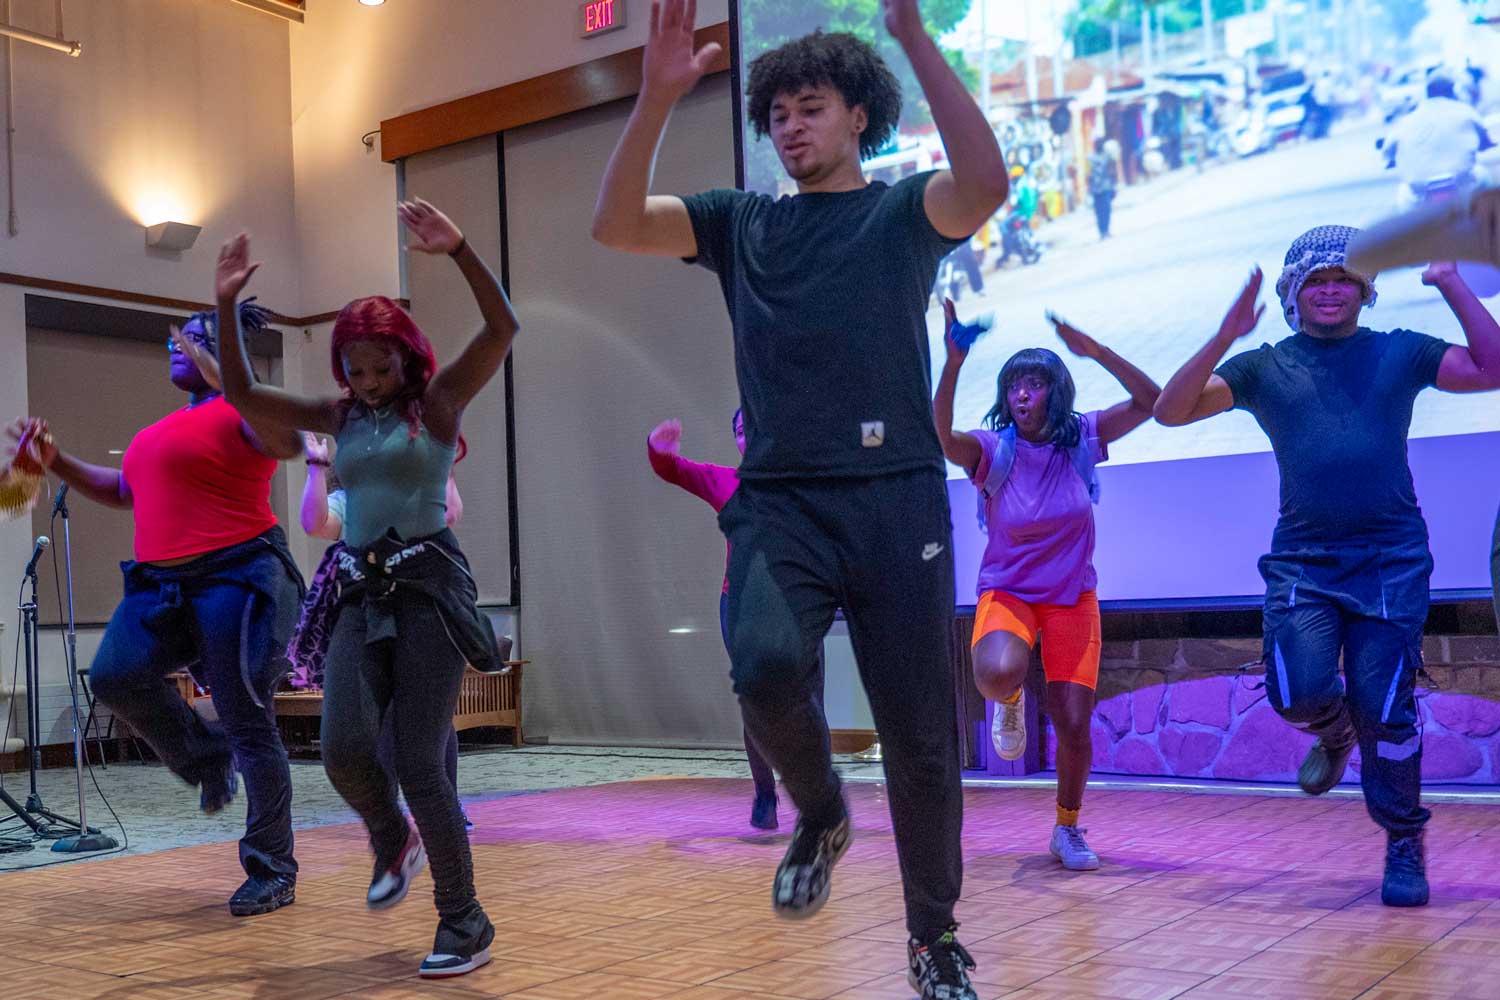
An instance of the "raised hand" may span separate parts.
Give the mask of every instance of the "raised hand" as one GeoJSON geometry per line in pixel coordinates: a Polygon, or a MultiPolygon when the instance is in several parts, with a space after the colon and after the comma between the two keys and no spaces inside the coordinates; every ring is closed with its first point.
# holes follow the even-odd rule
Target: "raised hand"
{"type": "Polygon", "coordinates": [[[1047,318],[1053,325],[1057,335],[1070,352],[1079,357],[1096,360],[1101,354],[1101,348],[1097,341],[1085,333],[1079,330],[1060,317],[1049,312],[1047,318]]]}
{"type": "Polygon", "coordinates": [[[190,359],[211,388],[222,391],[222,377],[217,359],[199,343],[181,333],[181,329],[173,323],[169,328],[170,336],[176,348],[190,359]]]}
{"type": "Polygon", "coordinates": [[[694,30],[696,18],[696,0],[653,0],[650,15],[650,28],[643,58],[643,96],[674,104],[693,89],[720,53],[722,47],[717,43],[709,43],[694,53],[694,30]]]}
{"type": "Polygon", "coordinates": [[[957,321],[956,308],[952,300],[944,297],[943,306],[945,320],[944,333],[944,343],[949,363],[961,366],[964,362],[969,352],[968,348],[961,347],[953,338],[953,330],[957,321]]]}
{"type": "Polygon", "coordinates": [[[1439,287],[1443,282],[1458,276],[1457,263],[1451,262],[1431,262],[1420,277],[1424,285],[1439,287]]]}
{"type": "Polygon", "coordinates": [[[22,417],[15,420],[5,430],[12,443],[8,447],[6,457],[20,470],[38,475],[51,465],[59,453],[46,420],[22,417]]]}
{"type": "Polygon", "coordinates": [[[217,301],[233,301],[237,299],[256,270],[261,266],[260,262],[250,263],[249,235],[242,232],[222,246],[216,267],[215,286],[217,301]]]}
{"type": "Polygon", "coordinates": [[[1219,338],[1226,342],[1232,342],[1245,336],[1254,330],[1265,311],[1265,306],[1258,301],[1263,279],[1263,271],[1257,266],[1252,272],[1246,284],[1225,316],[1218,334],[1219,338]]]}
{"type": "Polygon", "coordinates": [[[922,22],[917,0],[881,0],[881,7],[886,29],[897,41],[904,41],[914,36],[916,32],[925,33],[926,29],[922,22]]]}
{"type": "Polygon", "coordinates": [[[463,234],[449,218],[425,200],[418,198],[398,204],[398,216],[414,237],[407,245],[408,249],[431,254],[450,254],[459,249],[464,240],[463,234]]]}
{"type": "Polygon", "coordinates": [[[652,451],[664,454],[675,455],[679,453],[682,428],[680,421],[672,419],[663,422],[653,429],[648,439],[648,443],[652,451]]]}
{"type": "Polygon", "coordinates": [[[331,450],[329,442],[309,432],[303,432],[302,436],[304,444],[305,457],[308,463],[326,466],[331,463],[331,450]]]}

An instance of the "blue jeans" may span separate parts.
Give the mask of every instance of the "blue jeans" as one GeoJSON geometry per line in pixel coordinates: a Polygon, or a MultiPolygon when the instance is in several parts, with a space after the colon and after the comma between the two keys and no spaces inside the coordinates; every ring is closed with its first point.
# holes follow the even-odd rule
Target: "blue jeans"
{"type": "Polygon", "coordinates": [[[239,854],[248,875],[294,874],[290,768],[275,720],[274,691],[288,667],[283,654],[300,606],[300,585],[291,563],[278,552],[285,544],[279,528],[259,538],[178,567],[165,568],[139,563],[124,563],[125,595],[113,614],[89,674],[97,699],[131,726],[174,774],[193,785],[219,773],[230,760],[243,776],[248,812],[239,854]],[[186,667],[210,693],[220,724],[209,724],[185,702],[165,676],[186,667]]]}
{"type": "Polygon", "coordinates": [[[1422,664],[1422,633],[1428,611],[1431,558],[1424,545],[1381,549],[1367,548],[1311,549],[1273,553],[1262,558],[1260,568],[1267,585],[1264,619],[1266,677],[1269,702],[1287,722],[1337,745],[1356,737],[1361,751],[1361,779],[1368,813],[1393,836],[1408,837],[1420,831],[1431,815],[1420,803],[1421,745],[1414,681],[1422,664]],[[1345,677],[1338,678],[1341,652],[1345,677]]]}

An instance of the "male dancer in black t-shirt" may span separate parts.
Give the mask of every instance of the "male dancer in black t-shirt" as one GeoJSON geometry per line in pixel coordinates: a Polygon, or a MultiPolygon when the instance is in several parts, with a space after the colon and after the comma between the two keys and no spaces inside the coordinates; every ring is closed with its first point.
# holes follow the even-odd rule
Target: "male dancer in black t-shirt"
{"type": "Polygon", "coordinates": [[[1317,737],[1298,773],[1299,784],[1308,794],[1323,794],[1340,781],[1354,745],[1361,747],[1361,779],[1368,811],[1389,837],[1381,900],[1390,906],[1421,906],[1428,900],[1422,832],[1430,814],[1420,803],[1421,746],[1414,692],[1428,607],[1432,559],[1405,452],[1415,396],[1430,385],[1452,393],[1500,388],[1500,327],[1449,264],[1433,264],[1423,279],[1439,289],[1460,322],[1469,345],[1463,348],[1413,331],[1376,332],[1359,326],[1360,311],[1375,300],[1373,277],[1350,269],[1345,253],[1355,229],[1324,225],[1294,241],[1276,287],[1292,337],[1239,354],[1215,368],[1237,340],[1253,330],[1264,308],[1256,306],[1262,278],[1256,271],[1213,339],[1174,376],[1158,398],[1154,415],[1165,425],[1184,425],[1238,407],[1252,413],[1270,440],[1280,472],[1280,514],[1269,553],[1259,561],[1267,587],[1264,609],[1264,657],[1269,701],[1283,718],[1317,737]],[[1337,676],[1342,650],[1345,683],[1337,676]]]}
{"type": "Polygon", "coordinates": [[[694,260],[718,274],[730,312],[747,439],[739,489],[719,517],[731,545],[728,622],[733,678],[752,736],[778,770],[801,815],[773,885],[773,909],[784,918],[810,917],[828,898],[831,868],[849,845],[849,819],[831,762],[828,731],[810,690],[821,642],[839,606],[845,610],[861,674],[884,747],[891,812],[905,891],[910,979],[925,1000],[973,999],[966,970],[973,962],[954,936],[953,910],[961,885],[961,791],[950,659],[954,582],[943,460],[930,413],[930,360],[924,313],[939,261],[1004,204],[1008,182],[1002,156],[987,122],[922,25],[916,0],[882,0],[885,26],[910,58],[947,150],[952,169],[921,174],[892,186],[866,182],[859,163],[888,140],[900,116],[900,85],[870,47],[848,35],[813,34],[761,56],[750,68],[748,116],[760,135],[768,135],[799,194],[778,199],[725,189],[684,198],[649,196],[653,159],[671,109],[703,76],[718,46],[693,51],[693,0],[653,3],[642,92],[605,175],[593,227],[596,240],[615,249],[694,260]]]}

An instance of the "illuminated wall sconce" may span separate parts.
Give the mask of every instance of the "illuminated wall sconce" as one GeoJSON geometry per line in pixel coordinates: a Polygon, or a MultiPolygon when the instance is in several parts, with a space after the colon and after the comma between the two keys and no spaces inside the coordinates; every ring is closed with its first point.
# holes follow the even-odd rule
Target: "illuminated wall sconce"
{"type": "Polygon", "coordinates": [[[177,222],[169,221],[145,227],[145,242],[147,247],[169,252],[180,252],[191,248],[201,231],[201,227],[177,222]]]}
{"type": "Polygon", "coordinates": [[[378,6],[383,4],[385,0],[358,0],[361,5],[373,7],[374,6],[378,6]]]}

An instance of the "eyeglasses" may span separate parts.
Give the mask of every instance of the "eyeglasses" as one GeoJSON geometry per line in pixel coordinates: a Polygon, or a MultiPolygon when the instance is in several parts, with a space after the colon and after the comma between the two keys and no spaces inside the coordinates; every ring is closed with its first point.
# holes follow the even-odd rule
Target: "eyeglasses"
{"type": "MultiPolygon", "coordinates": [[[[213,338],[207,335],[183,334],[184,337],[213,354],[217,350],[213,338]]],[[[178,354],[182,352],[175,339],[169,336],[167,340],[167,347],[170,354],[178,354]]]]}

